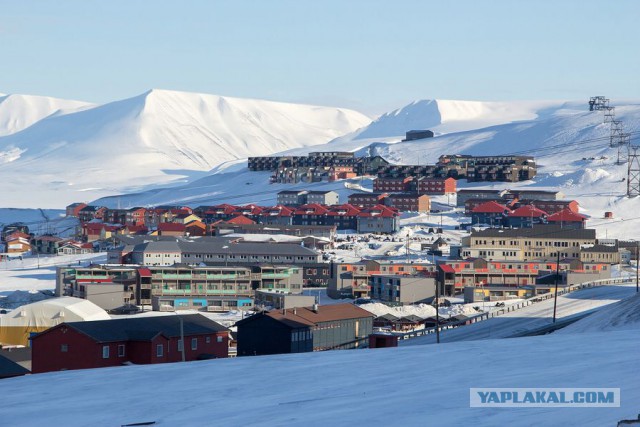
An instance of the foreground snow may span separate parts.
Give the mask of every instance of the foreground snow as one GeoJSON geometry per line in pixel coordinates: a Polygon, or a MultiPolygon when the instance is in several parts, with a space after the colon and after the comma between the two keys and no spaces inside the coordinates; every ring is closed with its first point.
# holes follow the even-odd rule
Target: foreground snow
{"type": "Polygon", "coordinates": [[[108,426],[151,421],[164,425],[196,426],[207,425],[370,425],[443,426],[556,425],[611,426],[621,419],[635,418],[640,408],[640,376],[636,367],[640,337],[636,330],[572,335],[553,335],[505,340],[481,341],[390,349],[342,351],[218,360],[154,366],[133,366],[35,375],[1,381],[6,392],[0,402],[3,425],[28,426],[39,424],[74,426],[108,426]],[[621,408],[504,408],[469,408],[469,387],[620,387],[622,404],[621,408]],[[82,393],[81,403],[69,398],[82,393]]]}

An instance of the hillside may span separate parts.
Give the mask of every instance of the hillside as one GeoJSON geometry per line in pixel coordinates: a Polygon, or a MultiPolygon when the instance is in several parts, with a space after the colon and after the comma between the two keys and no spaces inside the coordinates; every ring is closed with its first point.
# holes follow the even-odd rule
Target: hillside
{"type": "Polygon", "coordinates": [[[206,172],[223,162],[255,155],[265,155],[292,148],[320,144],[368,124],[370,118],[351,110],[216,96],[203,94],[153,90],[135,97],[65,114],[55,114],[38,121],[19,132],[0,137],[0,157],[5,161],[0,167],[0,190],[7,196],[2,204],[9,207],[61,207],[72,201],[94,199],[101,196],[128,192],[159,184],[174,183],[206,172]]]}
{"type": "Polygon", "coordinates": [[[299,425],[427,425],[450,426],[550,425],[615,426],[618,420],[635,418],[640,408],[640,391],[637,370],[637,349],[640,343],[637,331],[616,331],[607,333],[552,335],[504,340],[479,341],[388,349],[339,351],[215,360],[150,366],[132,366],[41,374],[2,380],[3,389],[7,391],[0,402],[3,423],[12,426],[29,426],[42,423],[70,426],[110,426],[154,421],[156,425],[299,425]],[[470,387],[609,387],[621,389],[621,408],[469,408],[470,387]],[[71,398],[81,392],[83,404],[74,404],[71,398]]]}

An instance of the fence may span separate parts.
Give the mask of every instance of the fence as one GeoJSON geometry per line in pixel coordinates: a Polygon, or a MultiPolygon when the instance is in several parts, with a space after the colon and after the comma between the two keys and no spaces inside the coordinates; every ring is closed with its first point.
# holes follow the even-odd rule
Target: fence
{"type": "MultiPolygon", "coordinates": [[[[441,331],[475,323],[503,315],[510,312],[516,311],[534,304],[553,298],[555,294],[552,292],[534,296],[519,303],[510,305],[500,309],[489,312],[479,314],[468,318],[453,322],[450,322],[440,326],[441,331]]],[[[634,282],[636,278],[616,278],[614,279],[602,279],[564,287],[564,289],[558,289],[558,297],[577,290],[602,286],[634,282]]],[[[408,339],[433,334],[436,332],[436,328],[432,327],[400,334],[397,334],[399,340],[408,339]]]]}

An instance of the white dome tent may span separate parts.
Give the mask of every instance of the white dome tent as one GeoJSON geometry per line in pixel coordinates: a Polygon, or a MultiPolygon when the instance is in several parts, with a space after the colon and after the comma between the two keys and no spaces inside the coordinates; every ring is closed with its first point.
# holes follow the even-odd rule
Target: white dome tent
{"type": "Polygon", "coordinates": [[[0,344],[9,345],[29,345],[29,338],[31,334],[38,333],[64,322],[86,321],[93,320],[106,320],[111,318],[106,311],[87,300],[71,297],[61,297],[48,299],[19,307],[6,314],[0,316],[0,344]]]}

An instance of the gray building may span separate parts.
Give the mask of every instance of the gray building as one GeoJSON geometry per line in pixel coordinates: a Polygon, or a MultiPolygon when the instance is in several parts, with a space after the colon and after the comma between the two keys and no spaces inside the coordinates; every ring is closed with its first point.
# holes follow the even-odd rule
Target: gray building
{"type": "Polygon", "coordinates": [[[399,215],[390,215],[388,216],[358,216],[358,233],[394,233],[400,229],[399,215]]]}
{"type": "Polygon", "coordinates": [[[301,205],[306,203],[305,198],[308,192],[309,191],[303,190],[284,190],[277,193],[277,203],[281,205],[290,206],[296,206],[301,205]]]}
{"type": "Polygon", "coordinates": [[[254,304],[256,308],[264,308],[269,307],[273,309],[288,309],[300,307],[309,307],[316,303],[316,296],[295,294],[287,292],[279,292],[276,290],[255,290],[254,304]]]}
{"type": "Polygon", "coordinates": [[[560,200],[565,197],[564,193],[558,191],[536,190],[516,190],[510,192],[517,195],[518,199],[523,200],[551,201],[560,200]]]}
{"type": "Polygon", "coordinates": [[[335,205],[339,204],[339,196],[337,192],[333,191],[308,191],[305,197],[305,204],[311,204],[311,203],[327,205],[335,205]]]}
{"type": "Polygon", "coordinates": [[[73,290],[73,297],[86,299],[107,311],[124,305],[130,302],[130,297],[131,293],[125,290],[125,286],[120,283],[79,283],[73,290]]]}
{"type": "Polygon", "coordinates": [[[376,275],[371,276],[369,280],[371,287],[371,297],[382,301],[393,302],[403,304],[411,304],[419,302],[425,302],[431,299],[435,296],[436,279],[422,276],[402,275],[376,275]]]}
{"type": "Polygon", "coordinates": [[[410,141],[434,137],[434,132],[429,130],[411,130],[406,132],[406,136],[404,140],[402,141],[410,141]]]}

